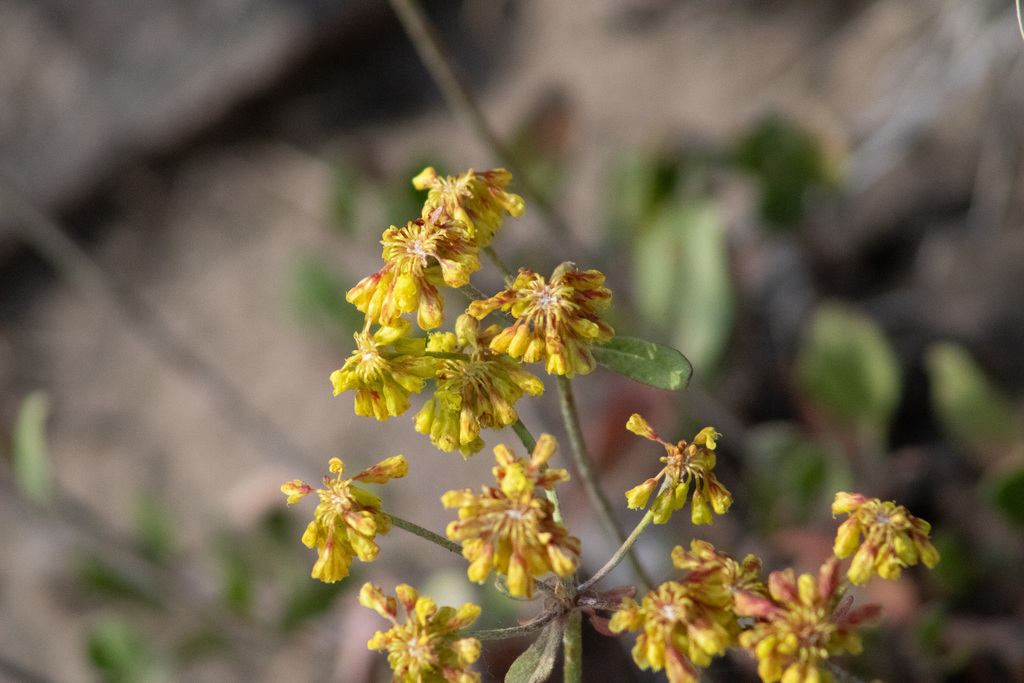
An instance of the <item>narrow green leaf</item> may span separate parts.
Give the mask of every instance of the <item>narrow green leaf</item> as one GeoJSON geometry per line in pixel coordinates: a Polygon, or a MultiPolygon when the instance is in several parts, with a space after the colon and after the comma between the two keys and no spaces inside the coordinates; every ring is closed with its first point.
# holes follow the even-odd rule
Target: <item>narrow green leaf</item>
{"type": "Polygon", "coordinates": [[[523,654],[516,659],[506,674],[505,683],[543,683],[551,675],[558,652],[561,640],[561,624],[557,620],[550,623],[542,629],[538,637],[523,654]]]}
{"type": "Polygon", "coordinates": [[[605,344],[593,348],[593,354],[598,363],[607,368],[636,381],[663,389],[676,390],[686,387],[693,372],[692,366],[683,354],[677,350],[638,338],[622,336],[617,336],[605,344]]]}
{"type": "Polygon", "coordinates": [[[837,420],[873,428],[879,432],[884,431],[900,399],[902,381],[897,358],[881,327],[870,317],[848,306],[838,303],[824,303],[814,312],[807,334],[799,351],[796,363],[797,378],[805,391],[837,420]]]}
{"type": "Polygon", "coordinates": [[[49,459],[46,444],[45,432],[46,422],[49,412],[49,400],[43,392],[37,391],[26,397],[22,403],[14,428],[13,437],[13,463],[16,480],[23,494],[42,505],[52,500],[52,483],[49,459]]]}
{"type": "Polygon", "coordinates": [[[925,365],[930,380],[932,406],[943,429],[952,437],[964,445],[976,447],[1008,444],[1020,439],[1020,427],[1010,403],[989,380],[964,347],[951,342],[942,342],[931,345],[925,352],[925,365]]]}

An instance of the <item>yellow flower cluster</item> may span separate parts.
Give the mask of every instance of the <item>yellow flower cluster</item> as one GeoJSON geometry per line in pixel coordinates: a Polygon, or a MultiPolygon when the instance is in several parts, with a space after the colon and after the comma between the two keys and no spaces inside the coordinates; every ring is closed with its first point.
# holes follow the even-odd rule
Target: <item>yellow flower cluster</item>
{"type": "Polygon", "coordinates": [[[415,589],[405,583],[396,587],[397,600],[384,594],[380,588],[367,582],[360,590],[359,599],[363,606],[373,609],[394,625],[386,632],[377,631],[367,645],[370,650],[387,650],[394,683],[479,683],[480,675],[468,669],[480,656],[481,643],[475,638],[459,638],[460,630],[472,624],[480,615],[480,607],[466,602],[458,610],[447,606],[439,608],[433,600],[419,596],[415,589]],[[398,623],[397,602],[401,602],[406,612],[406,623],[398,623]]]}
{"type": "Polygon", "coordinates": [[[402,414],[410,407],[409,395],[421,391],[425,380],[434,376],[436,371],[436,359],[425,355],[426,340],[407,337],[410,321],[398,319],[393,327],[382,327],[372,334],[365,330],[354,335],[357,347],[341,369],[335,371],[330,377],[336,396],[344,391],[355,390],[355,413],[361,416],[372,416],[381,421],[402,414]]]}
{"type": "Polygon", "coordinates": [[[897,579],[902,568],[922,562],[929,568],[935,567],[940,558],[938,552],[929,540],[930,524],[911,515],[905,507],[856,494],[839,492],[832,506],[833,515],[845,512],[850,516],[839,528],[834,546],[834,554],[843,559],[856,551],[847,575],[851,582],[859,585],[865,583],[876,573],[884,579],[897,579]]]}
{"type": "Polygon", "coordinates": [[[480,268],[478,249],[466,233],[464,224],[454,221],[438,223],[431,219],[418,219],[401,228],[392,226],[383,235],[385,265],[379,272],[361,280],[345,297],[366,315],[367,323],[393,325],[403,313],[416,311],[418,325],[423,329],[433,329],[443,323],[443,298],[438,288],[441,284],[456,287],[467,284],[471,273],[480,268]]]}
{"type": "Polygon", "coordinates": [[[525,393],[535,396],[542,394],[544,387],[539,378],[524,369],[521,363],[507,355],[491,351],[487,345],[499,329],[496,325],[482,331],[478,320],[465,314],[457,320],[456,333],[432,334],[427,347],[427,351],[447,356],[437,360],[436,387],[433,397],[426,402],[415,418],[416,430],[430,436],[432,442],[442,451],[452,451],[457,448],[467,457],[483,448],[483,442],[479,435],[481,428],[498,429],[514,424],[519,418],[514,405],[525,393]]]}
{"type": "Polygon", "coordinates": [[[557,267],[549,281],[529,270],[521,269],[512,286],[488,299],[471,303],[468,312],[480,319],[495,309],[510,310],[516,322],[503,330],[490,341],[490,348],[530,362],[544,361],[547,373],[570,377],[591,372],[597,364],[589,348],[595,343],[602,343],[612,339],[613,329],[598,318],[598,312],[608,307],[611,301],[611,292],[603,286],[604,276],[596,270],[578,271],[572,263],[566,262],[557,267]]]}
{"type": "Polygon", "coordinates": [[[553,436],[545,434],[538,440],[530,461],[517,457],[505,446],[499,445],[494,450],[498,464],[493,470],[499,488],[483,487],[482,494],[474,494],[470,489],[448,491],[441,499],[445,507],[458,509],[459,519],[448,524],[447,533],[450,539],[462,542],[464,555],[471,563],[467,573],[470,580],[482,583],[493,570],[506,576],[509,592],[513,595],[532,598],[535,578],[551,572],[564,577],[574,573],[579,563],[580,540],[569,535],[565,526],[554,519],[554,507],[550,499],[537,497],[538,489],[552,490],[555,484],[570,479],[566,470],[545,468],[545,464],[558,446],[553,436]]]}
{"type": "Polygon", "coordinates": [[[670,683],[694,683],[700,679],[696,667],[709,665],[712,657],[720,655],[735,642],[741,628],[734,612],[734,596],[741,592],[763,594],[767,592],[759,577],[760,561],[750,554],[741,564],[717,550],[709,543],[694,539],[688,552],[678,545],[671,554],[675,568],[689,570],[682,582],[668,581],[647,594],[639,604],[628,597],[624,599],[619,610],[614,613],[608,625],[611,632],[642,630],[632,651],[634,660],[641,669],[666,670],[670,683]]]}
{"type": "Polygon", "coordinates": [[[822,566],[817,577],[807,574],[796,578],[792,569],[771,573],[768,583],[769,595],[739,591],[735,597],[735,611],[738,615],[755,618],[754,625],[739,635],[739,643],[758,658],[758,674],[765,683],[771,683],[781,680],[785,683],[820,683],[831,678],[826,663],[829,657],[848,652],[856,655],[862,648],[859,628],[879,614],[879,606],[871,605],[854,610],[849,609],[840,589],[838,559],[833,556],[822,566]]]}
{"type": "Polygon", "coordinates": [[[501,224],[505,213],[517,217],[523,213],[524,205],[522,198],[505,190],[511,180],[511,173],[503,169],[475,173],[471,168],[468,173],[455,177],[441,178],[430,166],[412,180],[418,190],[429,190],[423,210],[424,217],[441,214],[465,225],[470,239],[481,248],[488,246],[501,224]]]}
{"type": "Polygon", "coordinates": [[[713,471],[716,461],[715,446],[720,435],[711,427],[704,428],[689,445],[684,440],[675,445],[662,441],[640,414],[633,414],[627,423],[627,428],[634,433],[662,444],[668,455],[659,460],[667,464],[658,475],[649,479],[626,493],[628,508],[641,509],[645,507],[651,495],[659,486],[659,479],[665,478],[653,504],[654,523],[659,524],[667,522],[673,512],[684,507],[687,501],[691,482],[693,483],[692,512],[691,517],[693,524],[710,524],[712,520],[711,508],[718,514],[726,512],[733,501],[729,491],[719,483],[713,471]]]}
{"type": "Polygon", "coordinates": [[[390,479],[404,477],[409,467],[402,455],[389,458],[349,479],[342,479],[345,464],[338,458],[330,459],[329,471],[337,477],[324,476],[324,489],[317,490],[299,480],[287,482],[280,487],[288,497],[288,503],[292,504],[314,491],[319,495],[320,501],[314,512],[314,520],[310,522],[302,538],[305,546],[318,549],[318,559],[313,568],[312,576],[330,584],[348,576],[353,555],[366,562],[376,559],[379,549],[374,539],[377,534],[387,534],[391,527],[391,518],[382,511],[380,498],[351,483],[356,482],[383,484],[390,479]]]}
{"type": "MultiPolygon", "coordinates": [[[[335,395],[354,389],[356,414],[385,420],[409,410],[411,394],[422,392],[426,380],[436,380],[436,391],[415,417],[415,427],[443,451],[460,450],[465,457],[482,449],[481,429],[500,429],[518,422],[515,404],[524,394],[537,395],[543,393],[543,383],[515,357],[524,353],[507,353],[510,331],[494,325],[482,330],[478,319],[487,314],[486,301],[473,303],[476,316],[460,315],[454,333],[432,333],[428,339],[411,337],[412,323],[402,316],[415,312],[418,327],[428,331],[444,323],[444,298],[439,288],[466,286],[472,273],[480,268],[479,251],[490,243],[506,214],[516,216],[523,212],[523,198],[506,191],[512,175],[503,169],[443,178],[429,167],[413,180],[414,187],[430,190],[420,218],[401,227],[393,226],[383,233],[383,268],[351,288],[346,297],[366,316],[363,330],[355,334],[356,348],[343,366],[331,375],[335,395]]],[[[609,338],[612,330],[595,318],[594,311],[607,306],[610,295],[601,285],[603,278],[596,270],[578,274],[564,263],[547,287],[539,277],[540,289],[557,299],[540,358],[550,351],[548,370],[568,374],[590,370],[595,363],[586,345],[609,338]]],[[[543,323],[536,321],[536,330],[543,330],[543,323]]]]}

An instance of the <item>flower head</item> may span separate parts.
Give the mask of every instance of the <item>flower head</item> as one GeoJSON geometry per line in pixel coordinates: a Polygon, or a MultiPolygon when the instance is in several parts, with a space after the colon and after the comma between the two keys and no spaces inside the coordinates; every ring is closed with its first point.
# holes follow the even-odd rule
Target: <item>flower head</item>
{"type": "Polygon", "coordinates": [[[393,326],[403,313],[417,311],[417,322],[422,329],[431,329],[443,323],[443,298],[437,288],[442,285],[457,287],[467,284],[471,273],[480,268],[477,246],[466,235],[464,224],[452,221],[439,223],[430,218],[425,217],[400,228],[393,226],[384,232],[383,238],[385,266],[377,273],[365,278],[347,293],[346,299],[366,314],[368,322],[393,326]]]}
{"type": "Polygon", "coordinates": [[[549,499],[537,497],[538,489],[552,489],[557,482],[569,480],[566,470],[545,468],[544,464],[558,446],[553,436],[544,434],[538,441],[530,461],[517,457],[505,446],[499,445],[494,450],[498,465],[492,469],[500,488],[483,487],[481,495],[474,494],[469,490],[447,492],[441,499],[445,507],[459,507],[459,519],[450,523],[447,528],[448,537],[463,544],[463,555],[471,562],[468,573],[470,580],[482,583],[493,569],[506,576],[509,592],[513,595],[532,597],[534,578],[551,571],[561,576],[570,576],[579,564],[580,540],[569,535],[564,525],[554,520],[554,507],[549,499]]]}
{"type": "Polygon", "coordinates": [[[692,583],[723,586],[732,594],[739,592],[767,594],[767,588],[760,577],[761,560],[752,554],[746,556],[742,562],[738,562],[725,553],[717,551],[712,544],[701,540],[692,540],[689,552],[679,545],[674,548],[671,555],[674,567],[689,570],[687,581],[692,583]]]}
{"type": "Polygon", "coordinates": [[[640,604],[629,598],[624,598],[621,608],[613,614],[607,628],[613,632],[642,630],[632,650],[633,659],[641,669],[666,670],[670,683],[697,683],[699,677],[695,666],[708,666],[713,656],[723,654],[739,630],[732,612],[732,597],[723,584],[693,582],[688,580],[683,582],[668,581],[645,595],[640,604]]]}
{"type": "Polygon", "coordinates": [[[526,393],[536,396],[543,393],[543,384],[537,377],[523,368],[521,362],[505,354],[499,354],[490,350],[487,345],[500,328],[493,326],[481,332],[478,320],[464,313],[458,320],[456,333],[432,334],[428,346],[428,352],[463,353],[467,357],[438,360],[435,395],[425,404],[416,417],[416,430],[429,435],[433,443],[442,450],[451,451],[457,448],[467,457],[483,448],[483,442],[479,435],[481,428],[499,429],[515,423],[519,419],[514,404],[526,393]]]}
{"type": "Polygon", "coordinates": [[[878,614],[878,606],[867,606],[854,611],[848,607],[852,598],[844,599],[839,589],[838,559],[832,557],[822,566],[817,577],[805,573],[796,580],[792,569],[771,573],[768,584],[770,596],[742,592],[736,594],[735,609],[737,614],[756,618],[754,626],[738,635],[740,644],[759,659],[758,673],[765,683],[782,680],[788,683],[817,683],[829,676],[824,662],[831,656],[849,652],[855,654],[862,649],[859,627],[878,614]]]}
{"type": "Polygon", "coordinates": [[[420,391],[426,379],[433,377],[436,371],[436,359],[425,355],[425,339],[406,337],[410,326],[410,322],[399,318],[395,327],[383,327],[371,335],[367,329],[354,335],[358,347],[341,368],[330,376],[335,396],[346,390],[355,390],[355,413],[361,416],[373,416],[382,421],[405,412],[410,406],[408,399],[411,393],[420,391]]]}
{"type": "Polygon", "coordinates": [[[652,508],[656,525],[667,522],[673,511],[680,509],[687,503],[690,484],[694,483],[691,520],[695,524],[712,523],[711,508],[718,514],[723,514],[731,506],[732,498],[728,490],[719,483],[713,471],[716,461],[715,446],[720,435],[711,427],[704,428],[689,445],[683,440],[674,446],[662,440],[639,414],[633,414],[626,425],[630,431],[662,444],[668,455],[659,460],[667,464],[657,476],[649,479],[626,493],[629,509],[641,509],[645,507],[651,494],[659,487],[659,481],[665,476],[652,508]]]}
{"type": "Polygon", "coordinates": [[[441,178],[433,168],[429,167],[413,179],[413,184],[418,190],[430,189],[423,210],[424,217],[439,214],[461,222],[466,226],[469,237],[481,248],[489,245],[502,222],[505,213],[515,216],[521,215],[524,209],[523,198],[505,191],[512,177],[504,168],[478,173],[471,170],[461,176],[441,178]]]}
{"type": "Polygon", "coordinates": [[[351,483],[355,481],[366,483],[386,483],[389,479],[404,477],[409,468],[403,456],[399,455],[387,459],[375,466],[364,470],[351,479],[342,479],[345,464],[338,458],[331,459],[329,469],[336,477],[324,476],[324,489],[316,490],[299,480],[284,483],[280,489],[287,495],[290,504],[315,491],[321,499],[314,512],[314,520],[310,522],[301,540],[308,548],[317,547],[319,557],[313,568],[312,576],[328,583],[346,578],[353,555],[366,562],[376,559],[379,549],[374,540],[376,534],[387,534],[391,527],[391,518],[381,511],[381,502],[378,497],[351,483]]]}
{"type": "Polygon", "coordinates": [[[360,590],[359,600],[363,606],[373,609],[394,625],[386,632],[377,631],[368,644],[368,649],[388,651],[388,661],[394,673],[394,683],[478,683],[481,677],[468,669],[479,658],[481,645],[476,638],[459,638],[460,630],[473,623],[480,615],[480,607],[467,602],[457,610],[447,606],[439,608],[433,600],[418,595],[416,590],[404,583],[396,587],[397,600],[384,594],[380,588],[367,582],[360,590]],[[398,622],[397,604],[400,600],[406,610],[405,624],[398,622]]]}
{"type": "Polygon", "coordinates": [[[604,276],[596,270],[578,271],[573,264],[566,262],[557,267],[549,281],[529,270],[522,269],[511,287],[486,300],[473,302],[467,312],[479,319],[496,309],[511,310],[516,322],[503,330],[491,340],[490,347],[495,351],[508,353],[527,362],[544,361],[547,373],[570,376],[592,372],[596,364],[590,348],[595,343],[602,343],[612,339],[613,329],[598,318],[598,312],[610,306],[611,292],[603,286],[604,276]]]}
{"type": "Polygon", "coordinates": [[[884,579],[897,579],[903,567],[914,565],[920,560],[930,569],[939,562],[939,553],[929,540],[930,524],[910,514],[905,507],[856,494],[839,492],[832,506],[833,515],[844,512],[850,516],[839,528],[834,547],[834,554],[841,559],[857,550],[847,575],[851,582],[859,585],[868,581],[875,572],[884,579]]]}

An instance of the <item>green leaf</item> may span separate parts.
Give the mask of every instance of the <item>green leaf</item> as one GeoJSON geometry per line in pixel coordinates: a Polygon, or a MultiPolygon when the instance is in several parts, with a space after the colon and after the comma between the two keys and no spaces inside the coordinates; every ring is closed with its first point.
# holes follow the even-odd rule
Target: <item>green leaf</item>
{"type": "Polygon", "coordinates": [[[645,319],[659,328],[673,333],[673,342],[685,351],[699,369],[710,370],[717,364],[723,354],[732,328],[734,308],[725,230],[717,207],[710,201],[676,202],[664,207],[645,230],[636,237],[633,258],[634,300],[645,319]]]}
{"type": "Polygon", "coordinates": [[[247,615],[251,611],[255,593],[255,579],[253,567],[251,562],[238,548],[230,548],[222,553],[222,588],[225,602],[232,611],[242,615],[247,615]]]}
{"type": "Polygon", "coordinates": [[[753,469],[749,486],[755,513],[752,517],[763,531],[769,533],[810,523],[830,504],[834,491],[848,490],[852,482],[846,459],[841,454],[810,438],[806,432],[787,422],[761,423],[750,429],[749,438],[753,469]]]}
{"type": "Polygon", "coordinates": [[[158,562],[162,562],[169,559],[174,549],[174,526],[170,512],[160,499],[155,494],[151,493],[140,497],[136,505],[136,522],[140,541],[144,556],[148,559],[158,562]]]}
{"type": "Polygon", "coordinates": [[[158,590],[137,577],[132,576],[126,568],[117,566],[95,555],[87,555],[78,562],[77,568],[78,578],[83,588],[97,598],[109,603],[110,598],[157,608],[161,602],[158,590]]]}
{"type": "Polygon", "coordinates": [[[989,381],[964,347],[950,341],[932,344],[925,352],[925,365],[931,384],[931,403],[939,422],[947,433],[962,444],[974,447],[1011,444],[1021,438],[1020,427],[1010,403],[989,381]]]}
{"type": "Polygon", "coordinates": [[[1005,516],[1010,521],[1020,527],[1024,527],[1024,468],[998,480],[993,490],[993,501],[995,505],[1005,516]]]}
{"type": "Polygon", "coordinates": [[[761,184],[760,209],[762,219],[769,225],[779,229],[792,228],[803,218],[805,193],[808,187],[827,185],[833,174],[829,168],[824,149],[816,137],[796,123],[776,115],[771,115],[760,121],[750,133],[739,141],[734,154],[734,159],[738,166],[756,175],[761,184]]]}
{"type": "Polygon", "coordinates": [[[675,191],[681,174],[677,161],[653,154],[647,151],[635,151],[628,154],[617,164],[607,196],[609,202],[604,213],[609,217],[607,226],[609,241],[617,244],[632,243],[640,230],[645,229],[647,220],[662,207],[675,191]]]}
{"type": "Polygon", "coordinates": [[[135,627],[122,619],[107,619],[90,629],[87,638],[87,649],[89,661],[100,675],[99,679],[107,683],[126,683],[145,680],[145,674],[150,665],[146,646],[135,627]]]}
{"type": "Polygon", "coordinates": [[[516,659],[506,674],[505,683],[543,683],[551,675],[560,645],[562,626],[557,620],[546,625],[541,631],[538,637],[523,654],[516,659]]]}
{"type": "Polygon", "coordinates": [[[796,378],[809,396],[837,420],[873,428],[880,433],[884,431],[899,401],[901,393],[901,376],[897,358],[881,327],[870,317],[848,306],[837,303],[824,303],[814,313],[796,360],[796,378]]]}
{"type": "Polygon", "coordinates": [[[684,388],[688,383],[693,371],[692,366],[683,354],[677,350],[638,338],[622,336],[618,336],[603,345],[595,346],[592,350],[595,358],[600,365],[636,381],[663,389],[676,390],[684,388]]]}
{"type": "Polygon", "coordinates": [[[48,504],[52,499],[52,481],[45,434],[46,422],[49,412],[49,399],[42,391],[36,391],[26,397],[21,405],[13,431],[13,463],[15,478],[19,487],[25,496],[41,504],[48,504]]]}

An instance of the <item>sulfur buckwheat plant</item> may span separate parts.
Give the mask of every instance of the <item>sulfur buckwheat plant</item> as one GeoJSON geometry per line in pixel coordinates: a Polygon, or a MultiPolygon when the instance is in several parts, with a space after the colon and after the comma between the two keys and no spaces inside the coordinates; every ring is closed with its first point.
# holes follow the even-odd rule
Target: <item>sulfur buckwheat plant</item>
{"type": "MultiPolygon", "coordinates": [[[[336,395],[352,392],[356,414],[383,421],[409,413],[412,394],[425,395],[413,425],[438,450],[472,457],[484,448],[487,434],[510,426],[522,445],[494,444],[493,482],[443,494],[440,508],[452,510],[445,537],[390,514],[380,497],[359,486],[401,480],[417,463],[397,454],[345,480],[345,463],[334,457],[319,490],[297,479],[281,486],[291,504],[315,492],[319,501],[301,542],[318,553],[311,576],[327,583],[345,579],[354,558],[371,563],[381,554],[375,538],[399,527],[465,557],[467,579],[481,584],[494,575],[499,588],[511,597],[539,601],[541,613],[529,623],[495,631],[469,631],[482,609],[472,604],[442,607],[407,584],[382,588],[367,582],[359,592],[360,603],[378,613],[391,625],[370,639],[369,649],[386,651],[395,681],[468,683],[482,678],[472,667],[482,654],[481,640],[535,633],[536,640],[510,669],[506,681],[544,681],[552,674],[560,641],[565,681],[582,681],[581,619],[583,614],[605,636],[636,633],[631,657],[641,670],[663,671],[671,683],[698,682],[702,668],[730,650],[749,653],[763,682],[804,683],[852,679],[833,658],[861,651],[861,631],[878,616],[875,606],[853,608],[848,589],[876,577],[895,580],[902,569],[920,563],[932,568],[940,558],[929,538],[930,525],[896,504],[840,491],[831,512],[849,515],[838,530],[833,553],[815,574],[796,575],[792,568],[763,574],[761,559],[751,554],[739,561],[699,538],[673,548],[670,559],[679,574],[659,584],[647,578],[631,548],[650,523],[663,524],[688,505],[690,521],[700,526],[729,511],[734,497],[715,472],[718,444],[728,438],[709,426],[676,444],[663,440],[643,417],[635,413],[622,428],[664,446],[661,469],[638,462],[638,478],[651,474],[618,500],[641,518],[628,537],[617,529],[613,509],[596,484],[577,419],[570,380],[599,366],[666,389],[680,389],[689,381],[689,365],[680,352],[639,339],[617,336],[601,315],[613,302],[603,274],[564,261],[548,276],[523,268],[513,274],[500,260],[493,246],[505,218],[523,213],[524,199],[509,191],[512,175],[502,169],[443,177],[428,167],[412,183],[428,193],[420,217],[383,232],[383,266],[351,288],[346,298],[366,316],[351,355],[330,378],[336,395]],[[559,504],[558,488],[570,479],[554,435],[533,436],[517,412],[518,401],[545,393],[544,375],[557,385],[572,450],[569,462],[620,547],[595,574],[581,576],[583,547],[567,526],[559,504]],[[489,297],[470,285],[471,275],[482,267],[482,254],[505,276],[505,288],[489,297]],[[628,556],[641,587],[621,586],[598,592],[594,587],[628,556]],[[445,310],[445,287],[465,294],[466,307],[455,314],[445,310]],[[844,578],[841,559],[853,556],[844,578]]],[[[419,467],[459,467],[458,458],[419,467]]]]}

